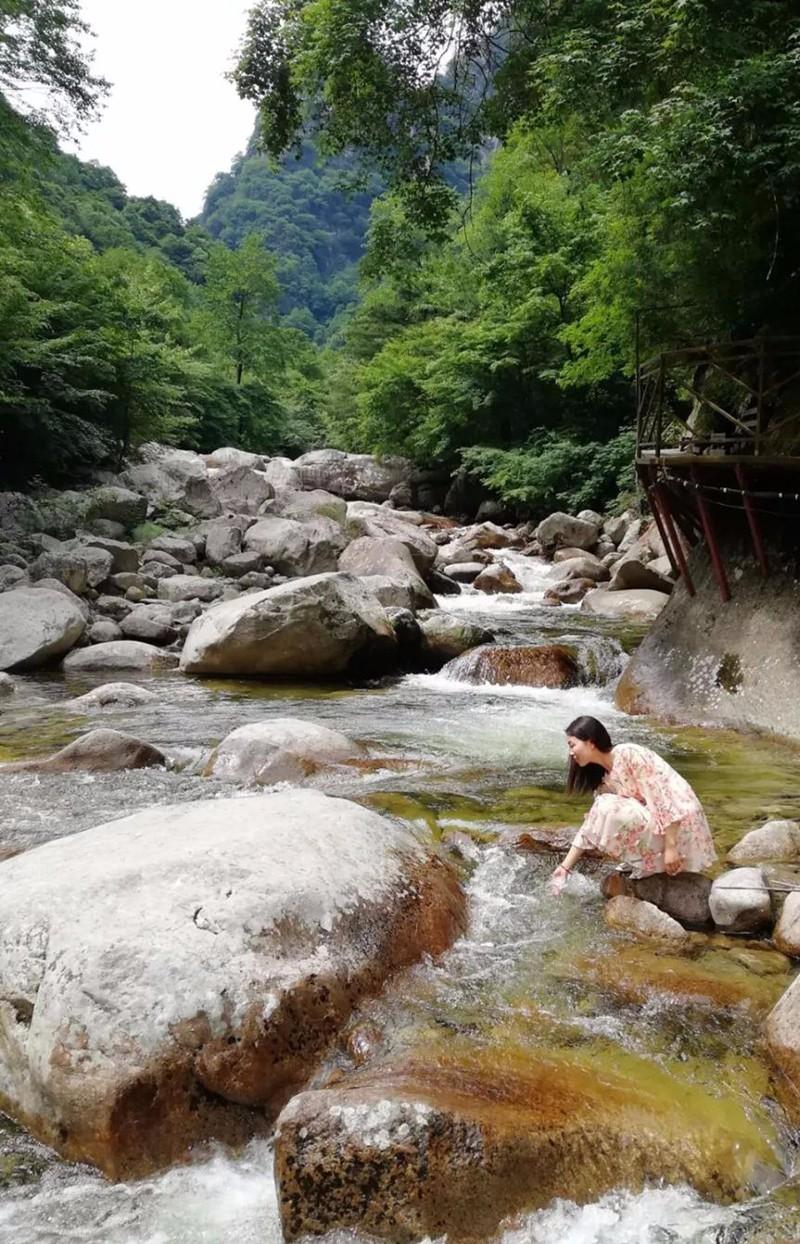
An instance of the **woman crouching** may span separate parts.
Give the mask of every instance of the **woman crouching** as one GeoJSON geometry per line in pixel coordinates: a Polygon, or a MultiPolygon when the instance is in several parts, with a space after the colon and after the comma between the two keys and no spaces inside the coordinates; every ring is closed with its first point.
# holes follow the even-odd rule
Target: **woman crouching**
{"type": "Polygon", "coordinates": [[[711,832],[699,800],[687,781],[650,748],[628,743],[613,746],[606,728],[594,717],[580,716],[565,729],[570,758],[567,792],[593,792],[593,803],[568,852],[551,876],[550,887],[554,895],[560,894],[573,867],[586,849],[593,849],[628,868],[634,878],[659,873],[675,875],[683,871],[698,872],[710,866],[716,858],[711,832]]]}

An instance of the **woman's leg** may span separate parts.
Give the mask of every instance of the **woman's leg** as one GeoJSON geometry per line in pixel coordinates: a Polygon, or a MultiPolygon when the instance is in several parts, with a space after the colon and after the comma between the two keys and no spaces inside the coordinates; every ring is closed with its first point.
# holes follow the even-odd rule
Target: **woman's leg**
{"type": "Polygon", "coordinates": [[[650,822],[649,812],[637,801],[627,797],[604,793],[596,798],[564,859],[554,872],[551,879],[551,891],[556,894],[560,893],[574,864],[587,849],[592,849],[615,861],[639,864],[638,852],[634,844],[650,822]]]}

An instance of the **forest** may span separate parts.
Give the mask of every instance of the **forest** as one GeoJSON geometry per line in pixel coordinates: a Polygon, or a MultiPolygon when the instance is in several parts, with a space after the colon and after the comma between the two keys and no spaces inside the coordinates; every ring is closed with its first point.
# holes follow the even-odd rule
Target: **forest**
{"type": "Polygon", "coordinates": [[[62,154],[58,138],[102,104],[104,89],[81,52],[79,10],[74,0],[1,0],[0,9],[0,464],[5,487],[65,482],[119,461],[135,443],[154,438],[202,449],[225,443],[277,454],[323,445],[467,468],[520,514],[622,503],[630,487],[636,323],[646,352],[677,343],[796,332],[800,246],[800,20],[795,5],[778,0],[642,0],[435,4],[435,0],[269,0],[254,5],[235,71],[237,90],[259,108],[259,128],[231,169],[213,179],[201,218],[185,223],[170,204],[129,196],[112,171],[62,154]],[[56,104],[49,115],[31,114],[18,103],[25,81],[47,87],[56,104]]]}

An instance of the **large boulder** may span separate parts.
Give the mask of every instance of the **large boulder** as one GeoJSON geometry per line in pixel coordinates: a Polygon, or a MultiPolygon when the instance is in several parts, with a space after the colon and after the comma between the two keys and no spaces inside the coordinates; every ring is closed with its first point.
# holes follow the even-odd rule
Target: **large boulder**
{"type": "Polygon", "coordinates": [[[137,549],[129,543],[99,535],[82,533],[80,537],[80,545],[99,548],[109,554],[111,558],[111,566],[109,574],[126,573],[137,573],[139,566],[139,554],[137,549]]]}
{"type": "Polygon", "coordinates": [[[690,936],[679,922],[652,903],[630,896],[619,895],[610,899],[605,908],[605,922],[616,931],[627,933],[634,937],[680,945],[689,944],[690,936]]]}
{"type": "Polygon", "coordinates": [[[694,928],[705,928],[711,924],[709,897],[712,883],[709,878],[699,873],[683,872],[671,877],[665,873],[654,874],[641,878],[632,878],[615,870],[604,879],[602,887],[604,895],[610,899],[618,895],[631,896],[653,905],[682,925],[694,928]]]}
{"type": "Polygon", "coordinates": [[[594,549],[599,537],[599,528],[595,523],[574,517],[562,512],[555,512],[543,520],[536,529],[535,535],[545,553],[563,547],[572,547],[584,550],[594,549]]]}
{"type": "Polygon", "coordinates": [[[783,1075],[778,1081],[779,1092],[794,1125],[800,1127],[800,976],[796,978],[779,1000],[769,1015],[766,1024],[766,1039],[769,1053],[783,1075]]]}
{"type": "Polygon", "coordinates": [[[61,707],[84,711],[96,708],[119,707],[133,707],[145,704],[158,702],[158,697],[155,692],[134,683],[118,682],[104,684],[61,705],[61,707]]]}
{"type": "Polygon", "coordinates": [[[173,668],[178,664],[178,657],[149,643],[132,640],[120,640],[112,642],[102,643],[74,651],[64,660],[63,667],[66,673],[71,674],[87,671],[112,671],[118,669],[132,669],[145,670],[173,668]]]}
{"type": "Polygon", "coordinates": [[[299,490],[302,486],[299,474],[290,458],[277,456],[267,460],[263,472],[266,479],[278,493],[281,489],[299,490]]]}
{"type": "Polygon", "coordinates": [[[493,635],[483,627],[463,618],[457,617],[440,609],[417,619],[422,636],[421,655],[422,664],[428,669],[437,670],[450,661],[473,648],[493,642],[493,635]]]}
{"type": "Polygon", "coordinates": [[[510,568],[504,562],[496,562],[484,568],[473,581],[473,588],[486,594],[515,594],[523,591],[522,586],[510,568]]]}
{"type": "Polygon", "coordinates": [[[166,603],[161,605],[155,604],[143,604],[133,609],[120,620],[121,638],[145,642],[149,644],[166,645],[175,641],[178,636],[178,628],[174,620],[170,606],[166,603]]]}
{"type": "Polygon", "coordinates": [[[600,560],[592,556],[584,556],[578,555],[567,559],[563,559],[553,567],[552,575],[560,581],[567,580],[590,580],[595,584],[608,580],[610,576],[608,568],[604,566],[600,560]]]}
{"type": "MultiPolygon", "coordinates": [[[[30,566],[29,573],[32,580],[53,579],[63,583],[69,590],[77,595],[83,595],[89,585],[89,563],[78,551],[64,547],[57,550],[43,551],[30,566]]],[[[110,556],[107,562],[110,566],[110,556]]]]}
{"type": "Polygon", "coordinates": [[[393,537],[376,538],[367,536],[356,539],[348,545],[339,557],[338,566],[341,571],[360,577],[369,576],[378,576],[392,580],[408,588],[411,595],[409,606],[417,609],[432,608],[435,604],[434,596],[419,573],[407,544],[393,537]]]}
{"type": "Polygon", "coordinates": [[[761,869],[754,867],[742,867],[728,871],[714,880],[709,895],[710,912],[715,924],[727,932],[756,932],[771,926],[772,912],[770,893],[765,884],[761,869]]]}
{"type": "Polygon", "coordinates": [[[773,820],[746,833],[741,840],[730,849],[727,858],[734,865],[747,865],[767,861],[785,862],[789,863],[800,862],[800,825],[797,821],[783,820],[773,820]]]}
{"type": "Polygon", "coordinates": [[[217,600],[225,592],[225,583],[221,579],[196,575],[175,574],[167,578],[160,578],[157,591],[159,599],[171,602],[178,602],[190,600],[198,600],[206,602],[217,600]]]}
{"type": "Polygon", "coordinates": [[[442,952],[464,928],[464,897],[450,868],[406,828],[355,804],[310,791],[291,790],[244,799],[216,799],[149,809],[38,848],[4,863],[0,899],[0,1091],[4,1110],[66,1157],[95,1163],[113,1178],[134,1177],[180,1159],[204,1139],[240,1144],[260,1131],[309,1075],[361,997],[379,990],[392,972],[421,958],[442,952]]]}
{"type": "Polygon", "coordinates": [[[316,517],[327,517],[343,526],[347,520],[347,504],[343,498],[321,489],[313,489],[306,491],[290,488],[280,488],[276,490],[274,499],[266,503],[262,508],[262,513],[293,519],[304,522],[316,517]]]}
{"type": "Polygon", "coordinates": [[[212,493],[224,511],[240,514],[256,515],[262,505],[273,497],[274,489],[263,473],[245,465],[241,465],[218,471],[209,471],[209,482],[212,493]]]}
{"type": "Polygon", "coordinates": [[[166,758],[159,749],[138,739],[111,729],[95,729],[80,737],[49,757],[0,765],[0,772],[12,772],[29,771],[47,773],[64,773],[82,770],[95,771],[115,771],[165,765],[166,758]]]}
{"type": "Polygon", "coordinates": [[[453,1046],[452,1033],[449,1047],[370,1068],[328,1088],[303,1092],[291,1100],[277,1121],[275,1168],[284,1240],[331,1233],[406,1242],[425,1239],[479,1240],[499,1237],[504,1220],[544,1207],[561,1196],[583,1205],[616,1188],[639,1190],[648,1185],[690,1184],[705,1198],[728,1201],[746,1196],[778,1173],[774,1153],[738,1103],[726,1101],[724,1116],[712,1095],[685,1085],[677,1092],[675,1080],[651,1061],[640,1071],[634,1058],[618,1073],[603,1062],[600,1070],[588,1059],[556,1051],[545,1055],[515,1048],[509,1041],[476,1054],[453,1046]]]}
{"type": "Polygon", "coordinates": [[[292,465],[304,489],[321,489],[349,500],[361,500],[379,503],[388,500],[396,487],[408,482],[413,473],[412,464],[406,459],[397,457],[380,459],[364,454],[349,454],[333,449],[309,451],[294,461],[292,465]]]}
{"type": "Polygon", "coordinates": [[[203,459],[194,452],[172,449],[151,442],[139,448],[139,463],[130,467],[122,476],[123,483],[134,491],[141,494],[158,510],[174,508],[201,517],[212,517],[220,513],[222,508],[210,485],[207,467],[203,459]]]}
{"type": "Polygon", "coordinates": [[[212,753],[205,767],[205,775],[219,780],[249,784],[269,785],[278,782],[299,782],[319,770],[344,763],[362,756],[364,750],[340,733],[313,722],[292,718],[279,718],[247,724],[238,728],[226,737],[212,753]]]}
{"type": "Polygon", "coordinates": [[[206,464],[209,468],[225,470],[243,467],[258,470],[262,470],[265,464],[263,456],[233,447],[220,447],[205,457],[206,464]]]}
{"type": "Polygon", "coordinates": [[[586,594],[581,603],[581,611],[607,617],[627,619],[644,622],[654,620],[669,602],[669,595],[664,592],[645,589],[618,591],[611,591],[598,588],[586,594]]]}
{"type": "Polygon", "coordinates": [[[186,673],[236,675],[270,675],[276,677],[308,677],[344,675],[350,671],[392,668],[396,655],[396,636],[383,608],[352,576],[340,573],[320,574],[215,605],[192,624],[181,657],[181,667],[186,673]]]}
{"type": "Polygon", "coordinates": [[[487,683],[497,685],[521,685],[562,689],[574,686],[580,681],[578,663],[573,649],[562,645],[531,645],[512,647],[488,645],[475,648],[447,664],[442,671],[445,675],[459,681],[477,684],[487,683]]]}
{"type": "Polygon", "coordinates": [[[380,537],[393,537],[407,545],[420,574],[425,577],[436,562],[438,555],[438,547],[429,534],[406,514],[363,502],[351,502],[347,508],[347,530],[350,538],[355,539],[361,536],[380,537]]]}
{"type": "Polygon", "coordinates": [[[66,594],[44,588],[33,589],[19,588],[0,594],[0,670],[35,668],[56,660],[72,649],[82,636],[86,626],[86,619],[80,607],[71,601],[66,594]]]}
{"type": "Polygon", "coordinates": [[[336,570],[339,556],[348,542],[342,527],[332,519],[318,516],[306,522],[269,516],[261,518],[246,531],[244,539],[244,550],[257,553],[279,573],[291,577],[312,575],[336,570]]]}
{"type": "Polygon", "coordinates": [[[194,541],[188,536],[175,533],[163,533],[150,540],[144,560],[150,560],[154,553],[164,553],[174,560],[174,566],[179,567],[187,564],[192,564],[197,560],[197,555],[194,541]]]}
{"type": "Polygon", "coordinates": [[[787,895],[781,914],[773,932],[773,942],[777,949],[793,957],[800,957],[800,891],[793,891],[787,895]]]}
{"type": "Polygon", "coordinates": [[[87,496],[86,523],[113,522],[128,530],[132,529],[144,521],[147,513],[147,499],[138,493],[127,488],[114,485],[107,485],[90,490],[87,496]]]}
{"type": "Polygon", "coordinates": [[[14,492],[0,492],[0,529],[5,536],[27,534],[42,530],[44,524],[42,512],[39,506],[32,498],[25,494],[14,492]]]}
{"type": "Polygon", "coordinates": [[[205,550],[206,561],[213,566],[221,566],[229,558],[241,554],[242,541],[244,532],[242,524],[229,520],[217,520],[209,523],[206,533],[205,550]]]}
{"type": "Polygon", "coordinates": [[[669,595],[674,585],[671,578],[654,570],[652,564],[646,564],[637,558],[627,556],[615,563],[611,579],[607,591],[635,590],[640,589],[657,591],[669,595]]]}

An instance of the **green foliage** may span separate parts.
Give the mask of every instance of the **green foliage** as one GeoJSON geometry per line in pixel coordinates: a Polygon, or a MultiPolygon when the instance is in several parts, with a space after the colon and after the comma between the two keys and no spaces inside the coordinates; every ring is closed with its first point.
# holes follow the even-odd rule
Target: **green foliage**
{"type": "Polygon", "coordinates": [[[217,175],[208,192],[200,221],[213,238],[236,250],[250,233],[261,233],[265,245],[277,258],[276,275],[282,289],[278,309],[287,324],[302,329],[311,337],[321,341],[338,314],[355,303],[357,296],[357,266],[362,254],[370,203],[377,189],[374,183],[362,189],[347,186],[348,175],[352,182],[352,159],[320,162],[312,144],[304,143],[297,158],[288,156],[278,164],[251,148],[245,157],[237,159],[229,173],[217,175]]]}
{"type": "Polygon", "coordinates": [[[634,491],[633,459],[634,434],[627,430],[606,443],[592,442],[581,444],[562,438],[554,432],[538,433],[523,449],[507,450],[473,446],[463,451],[463,464],[490,489],[505,500],[516,504],[523,511],[538,517],[557,509],[575,513],[584,508],[607,509],[620,495],[627,496],[634,491]]]}
{"type": "Polygon", "coordinates": [[[237,385],[241,385],[246,375],[263,375],[269,370],[276,370],[279,353],[278,335],[270,329],[274,327],[274,310],[279,291],[274,262],[265,248],[263,238],[251,232],[236,251],[219,244],[212,247],[206,269],[200,307],[196,321],[199,334],[211,353],[222,361],[237,385]]]}
{"type": "Polygon", "coordinates": [[[0,0],[0,92],[11,95],[17,102],[17,109],[30,110],[20,106],[32,87],[37,98],[47,97],[49,117],[63,128],[74,120],[83,120],[93,112],[98,98],[108,85],[90,72],[90,56],[81,40],[89,31],[81,17],[79,0],[0,0]]]}

